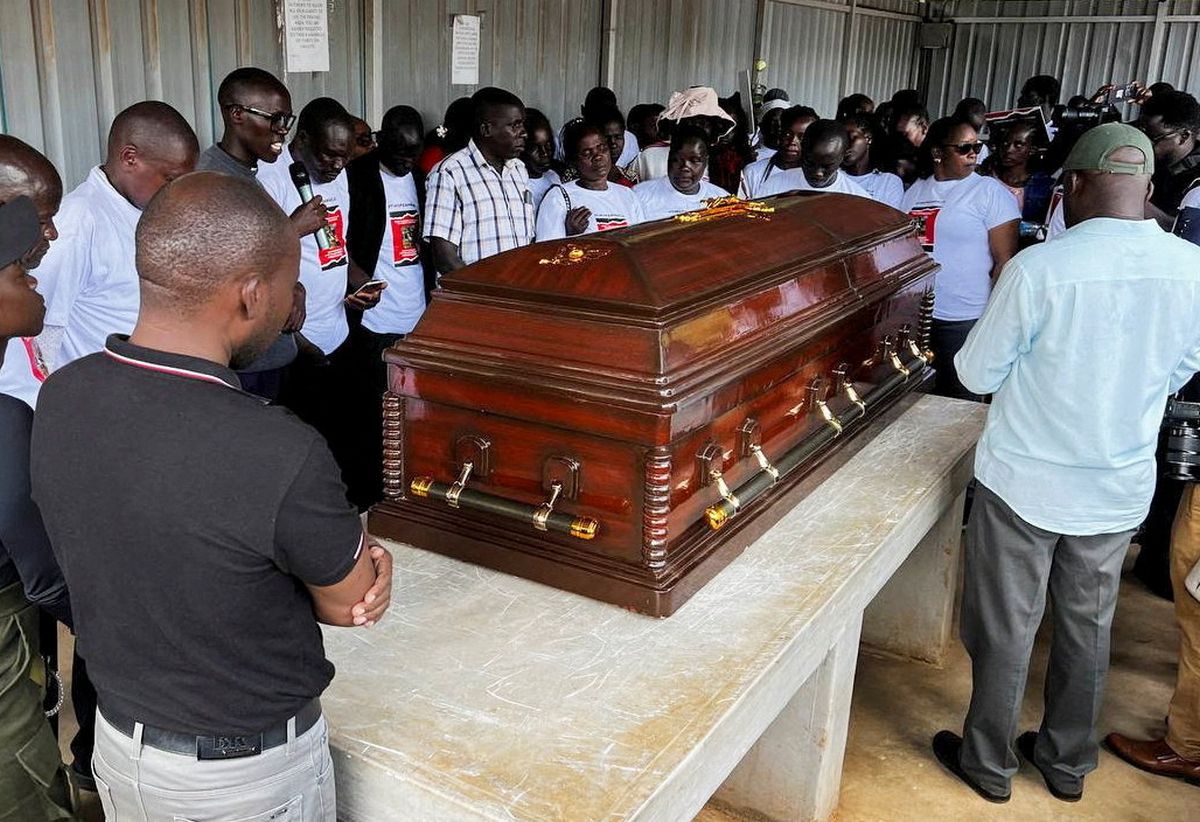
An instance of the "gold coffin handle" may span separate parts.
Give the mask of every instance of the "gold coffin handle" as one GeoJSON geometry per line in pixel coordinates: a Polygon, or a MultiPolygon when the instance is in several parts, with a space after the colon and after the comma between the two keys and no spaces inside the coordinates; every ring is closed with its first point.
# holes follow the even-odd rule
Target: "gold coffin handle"
{"type": "Polygon", "coordinates": [[[443,500],[453,508],[464,508],[529,524],[537,531],[559,533],[584,541],[595,539],[599,530],[599,521],[589,517],[575,517],[552,510],[562,493],[562,482],[555,482],[549,499],[537,506],[533,506],[465,487],[471,472],[471,463],[467,462],[463,466],[457,481],[451,484],[441,483],[428,476],[418,476],[410,482],[410,491],[414,497],[443,500]]]}

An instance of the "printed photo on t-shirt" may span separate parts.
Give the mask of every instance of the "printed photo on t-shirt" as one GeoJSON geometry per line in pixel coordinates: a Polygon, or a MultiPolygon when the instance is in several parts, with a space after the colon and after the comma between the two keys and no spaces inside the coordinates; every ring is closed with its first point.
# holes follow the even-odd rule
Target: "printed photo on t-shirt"
{"type": "Polygon", "coordinates": [[[917,223],[918,238],[924,251],[933,251],[936,238],[936,223],[941,207],[915,208],[909,214],[917,223]]]}
{"type": "Polygon", "coordinates": [[[393,256],[393,265],[397,268],[413,265],[418,261],[419,256],[417,244],[417,239],[419,228],[419,216],[416,210],[402,210],[389,211],[389,221],[392,234],[393,256]]]}
{"type": "Polygon", "coordinates": [[[326,216],[326,235],[331,241],[328,248],[318,248],[318,259],[322,270],[328,270],[346,264],[348,260],[344,237],[344,221],[341,206],[331,205],[326,216]]]}
{"type": "Polygon", "coordinates": [[[599,232],[628,227],[628,220],[622,216],[606,216],[594,215],[598,233],[599,232]]]}

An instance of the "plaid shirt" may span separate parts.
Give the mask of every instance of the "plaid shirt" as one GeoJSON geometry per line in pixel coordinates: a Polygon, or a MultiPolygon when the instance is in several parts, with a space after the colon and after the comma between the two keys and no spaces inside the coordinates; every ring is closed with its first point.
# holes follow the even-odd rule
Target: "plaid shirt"
{"type": "Polygon", "coordinates": [[[470,264],[489,256],[532,243],[535,235],[535,213],[527,171],[519,159],[508,160],[499,174],[488,162],[472,140],[467,147],[443,159],[428,175],[425,220],[423,234],[425,238],[438,237],[456,245],[464,263],[470,264]]]}

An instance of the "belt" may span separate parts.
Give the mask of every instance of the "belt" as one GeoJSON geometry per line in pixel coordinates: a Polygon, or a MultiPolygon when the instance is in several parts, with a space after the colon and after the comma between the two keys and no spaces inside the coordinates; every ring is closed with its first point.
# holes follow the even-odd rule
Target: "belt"
{"type": "MultiPolygon", "coordinates": [[[[188,734],[143,724],[141,740],[143,744],[162,751],[191,756],[201,759],[226,759],[258,755],[264,751],[286,743],[288,739],[288,720],[254,733],[224,733],[209,735],[188,734]]],[[[296,713],[294,734],[298,737],[312,727],[323,714],[319,698],[314,698],[296,713]]],[[[99,711],[107,722],[124,735],[133,738],[136,720],[107,706],[100,706],[99,711]]]]}

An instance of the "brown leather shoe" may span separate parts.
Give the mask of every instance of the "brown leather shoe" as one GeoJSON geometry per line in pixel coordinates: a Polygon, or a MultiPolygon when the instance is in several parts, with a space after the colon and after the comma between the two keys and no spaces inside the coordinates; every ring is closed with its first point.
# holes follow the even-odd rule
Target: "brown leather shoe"
{"type": "Polygon", "coordinates": [[[1117,733],[1110,733],[1105,740],[1106,746],[1119,757],[1138,768],[1153,774],[1184,780],[1191,784],[1200,785],[1200,761],[1185,759],[1178,754],[1162,739],[1144,741],[1132,739],[1117,733]]]}

